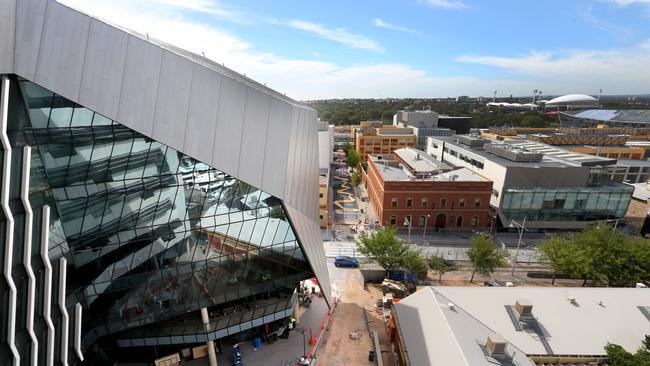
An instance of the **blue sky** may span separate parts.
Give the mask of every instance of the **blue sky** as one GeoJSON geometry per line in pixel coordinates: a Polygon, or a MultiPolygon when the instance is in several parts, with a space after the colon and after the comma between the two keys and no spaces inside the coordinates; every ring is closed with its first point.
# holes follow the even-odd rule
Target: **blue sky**
{"type": "Polygon", "coordinates": [[[490,95],[496,89],[499,95],[526,95],[536,88],[550,94],[577,93],[597,94],[602,87],[604,94],[625,93],[650,93],[650,0],[553,0],[535,1],[513,0],[368,0],[340,1],[258,0],[244,1],[222,0],[59,0],[64,3],[96,16],[199,53],[298,99],[361,97],[435,97],[465,95],[490,95]]]}

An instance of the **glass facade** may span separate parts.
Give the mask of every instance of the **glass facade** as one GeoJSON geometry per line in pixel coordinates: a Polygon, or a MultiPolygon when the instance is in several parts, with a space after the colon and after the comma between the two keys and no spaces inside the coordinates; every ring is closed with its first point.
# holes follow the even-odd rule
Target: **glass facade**
{"type": "MultiPolygon", "coordinates": [[[[11,83],[8,136],[15,150],[27,145],[32,146],[29,197],[36,218],[44,205],[51,206],[48,250],[50,262],[58,264],[63,256],[67,261],[67,280],[66,307],[71,315],[77,302],[83,306],[83,347],[88,348],[98,337],[146,328],[154,323],[160,332],[175,333],[159,326],[178,316],[206,307],[217,313],[219,307],[230,308],[235,301],[276,298],[272,308],[285,310],[287,301],[300,281],[313,276],[281,201],[272,195],[181,153],[29,81],[15,78],[11,83]]],[[[58,274],[58,266],[53,265],[55,282],[58,274]]],[[[19,338],[28,348],[29,338],[19,338]]],[[[53,304],[53,317],[60,315],[53,304]]],[[[190,327],[201,334],[203,327],[190,327]]],[[[42,272],[36,280],[42,286],[42,272]]],[[[241,321],[230,316],[228,322],[241,321]]],[[[37,308],[37,316],[42,316],[42,310],[37,308]]]]}
{"type": "Polygon", "coordinates": [[[506,219],[526,219],[532,221],[585,221],[623,218],[630,202],[633,187],[619,186],[573,187],[549,188],[508,188],[503,190],[503,198],[501,209],[506,219]]]}

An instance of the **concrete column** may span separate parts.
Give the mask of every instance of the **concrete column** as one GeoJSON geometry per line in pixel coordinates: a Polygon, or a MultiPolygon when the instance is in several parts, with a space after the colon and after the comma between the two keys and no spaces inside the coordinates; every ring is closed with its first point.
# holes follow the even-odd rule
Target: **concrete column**
{"type": "MultiPolygon", "coordinates": [[[[215,353],[214,343],[211,339],[206,342],[207,347],[210,366],[218,366],[217,364],[216,351],[215,353]]],[[[205,327],[206,332],[210,332],[210,323],[207,308],[201,308],[201,315],[203,323],[205,327]]]]}

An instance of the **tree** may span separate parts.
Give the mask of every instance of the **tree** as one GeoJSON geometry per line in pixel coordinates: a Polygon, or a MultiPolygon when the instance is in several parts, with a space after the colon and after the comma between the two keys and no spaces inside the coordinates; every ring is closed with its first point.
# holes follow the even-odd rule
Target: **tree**
{"type": "Polygon", "coordinates": [[[403,269],[406,269],[413,272],[420,273],[425,272],[427,268],[427,263],[421,254],[420,250],[408,250],[402,257],[402,265],[403,269]]]}
{"type": "Polygon", "coordinates": [[[357,169],[356,168],[360,161],[360,155],[358,151],[352,148],[347,151],[347,157],[346,161],[347,165],[353,169],[357,169]]]}
{"type": "Polygon", "coordinates": [[[609,343],[604,347],[607,355],[607,364],[611,366],[650,366],[650,336],[646,335],[643,342],[643,346],[639,348],[635,354],[629,352],[619,345],[615,344],[609,343]]]}
{"type": "Polygon", "coordinates": [[[428,266],[432,270],[437,271],[438,275],[438,282],[441,283],[442,274],[452,271],[456,269],[454,265],[447,262],[443,257],[439,256],[431,256],[427,261],[428,266]]]}
{"type": "Polygon", "coordinates": [[[354,171],[351,175],[351,177],[350,182],[355,191],[355,195],[359,195],[357,189],[358,191],[358,186],[360,185],[362,181],[362,177],[360,172],[358,171],[354,171]]]}
{"type": "Polygon", "coordinates": [[[506,266],[506,253],[494,245],[494,244],[490,236],[486,234],[477,234],[472,237],[472,245],[468,252],[468,256],[472,265],[472,274],[470,282],[472,282],[476,273],[486,276],[490,275],[498,268],[506,266]]]}
{"type": "Polygon", "coordinates": [[[382,228],[374,232],[369,235],[365,232],[360,235],[357,241],[357,247],[359,252],[374,260],[387,271],[395,269],[408,269],[417,271],[423,267],[426,268],[421,257],[419,252],[412,249],[396,236],[396,229],[391,227],[386,228],[382,228]]]}
{"type": "Polygon", "coordinates": [[[584,278],[583,286],[589,281],[596,284],[620,287],[627,286],[650,279],[650,244],[645,239],[630,236],[607,225],[600,225],[563,237],[551,237],[540,245],[543,260],[551,265],[555,273],[562,273],[574,278],[584,278]]]}
{"type": "Polygon", "coordinates": [[[549,264],[553,270],[552,284],[554,284],[555,278],[557,274],[562,274],[574,278],[586,278],[588,270],[585,258],[587,254],[583,251],[574,243],[558,236],[551,236],[539,246],[540,256],[541,261],[549,264]]]}

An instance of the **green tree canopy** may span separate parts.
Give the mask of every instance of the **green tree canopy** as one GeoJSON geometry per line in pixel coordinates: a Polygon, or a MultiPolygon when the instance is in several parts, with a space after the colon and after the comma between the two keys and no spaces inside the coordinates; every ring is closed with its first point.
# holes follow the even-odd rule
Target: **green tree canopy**
{"type": "Polygon", "coordinates": [[[361,184],[362,180],[362,177],[360,172],[358,171],[356,171],[352,173],[351,178],[351,185],[356,188],[357,187],[361,184]]]}
{"type": "Polygon", "coordinates": [[[507,254],[495,245],[489,235],[485,234],[477,234],[472,237],[472,245],[468,252],[468,256],[472,266],[472,272],[471,281],[472,283],[476,273],[486,276],[490,275],[498,268],[507,266],[506,258],[507,254]]]}
{"type": "Polygon", "coordinates": [[[438,282],[440,283],[443,274],[452,271],[456,269],[454,265],[447,262],[443,257],[439,256],[433,256],[427,259],[427,263],[429,268],[438,272],[438,282]]]}
{"type": "Polygon", "coordinates": [[[614,286],[619,287],[632,285],[637,282],[650,280],[650,243],[643,238],[630,236],[606,225],[592,227],[581,232],[559,237],[551,237],[540,245],[543,260],[550,264],[555,272],[565,274],[575,278],[590,280],[595,284],[614,286]]]}
{"type": "Polygon", "coordinates": [[[643,341],[643,346],[638,349],[636,353],[632,354],[619,345],[615,344],[609,343],[604,347],[607,355],[607,364],[611,366],[650,366],[650,336],[646,335],[643,341]]]}
{"type": "Polygon", "coordinates": [[[386,270],[401,269],[406,269],[419,272],[426,268],[426,264],[418,251],[413,249],[397,237],[395,228],[390,227],[386,228],[382,228],[368,235],[366,232],[362,233],[357,240],[357,247],[359,252],[374,260],[382,267],[386,270]]]}
{"type": "Polygon", "coordinates": [[[352,148],[348,150],[347,151],[347,155],[346,162],[348,166],[354,169],[356,169],[361,159],[360,160],[360,155],[358,151],[352,148]]]}

